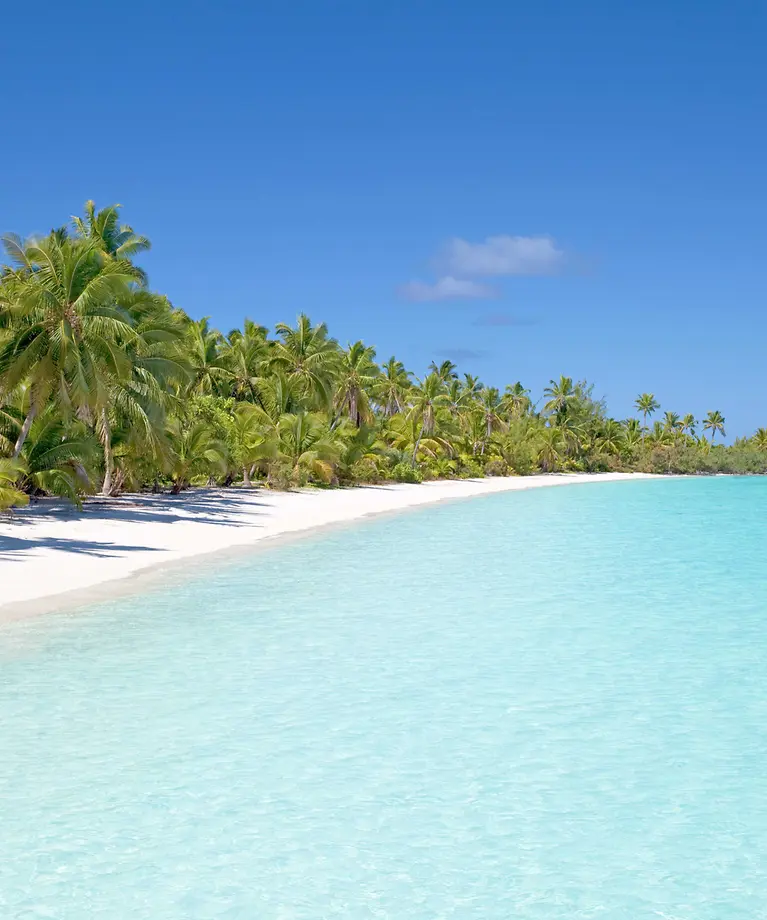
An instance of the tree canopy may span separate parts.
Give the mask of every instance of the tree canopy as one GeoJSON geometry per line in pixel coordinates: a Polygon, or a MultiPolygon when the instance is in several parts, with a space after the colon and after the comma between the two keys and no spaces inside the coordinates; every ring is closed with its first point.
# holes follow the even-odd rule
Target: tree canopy
{"type": "Polygon", "coordinates": [[[634,405],[641,418],[613,419],[589,382],[562,375],[551,379],[537,403],[522,382],[488,386],[450,361],[433,361],[420,378],[393,355],[379,363],[374,345],[359,341],[338,343],[325,324],[304,313],[271,331],[251,318],[225,335],[206,317],[194,319],[153,289],[137,260],[151,242],[122,221],[120,204],[98,210],[90,200],[81,215],[42,238],[4,237],[5,262],[0,275],[0,508],[23,504],[32,496],[57,493],[78,502],[86,494],[146,489],[180,490],[195,484],[262,484],[274,488],[535,473],[540,471],[767,472],[767,435],[762,427],[751,437],[724,446],[725,420],[720,410],[709,411],[702,421],[670,410],[652,420],[661,407],[653,393],[639,393],[634,405]]]}

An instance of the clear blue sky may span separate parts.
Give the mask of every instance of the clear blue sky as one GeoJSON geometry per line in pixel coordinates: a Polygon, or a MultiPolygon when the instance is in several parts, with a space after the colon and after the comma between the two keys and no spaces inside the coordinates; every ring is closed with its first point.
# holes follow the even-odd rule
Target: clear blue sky
{"type": "Polygon", "coordinates": [[[509,0],[295,0],[291,2],[45,2],[4,8],[0,36],[4,76],[0,149],[0,228],[28,234],[62,223],[90,197],[100,206],[121,201],[126,220],[154,241],[145,263],[153,285],[194,316],[210,315],[224,331],[248,316],[269,326],[305,310],[343,342],[360,338],[375,344],[382,359],[394,352],[419,374],[432,357],[460,356],[460,366],[497,385],[520,379],[538,394],[549,378],[563,373],[593,381],[616,415],[627,415],[638,391],[652,390],[666,410],[725,413],[729,437],[767,423],[765,390],[767,203],[767,7],[756,0],[665,0],[514,3],[509,0]],[[513,260],[520,241],[501,241],[507,256],[487,264],[486,238],[522,236],[560,256],[540,271],[513,260]],[[444,255],[453,239],[466,240],[462,257],[444,255]]]}

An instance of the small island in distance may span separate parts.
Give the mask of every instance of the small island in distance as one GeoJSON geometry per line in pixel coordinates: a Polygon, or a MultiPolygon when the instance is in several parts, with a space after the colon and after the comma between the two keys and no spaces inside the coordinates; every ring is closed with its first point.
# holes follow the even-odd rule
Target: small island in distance
{"type": "Polygon", "coordinates": [[[725,418],[716,409],[701,419],[662,410],[652,392],[637,396],[635,418],[613,419],[591,384],[564,376],[551,380],[538,402],[519,381],[500,389],[486,384],[449,361],[433,362],[420,379],[394,357],[379,363],[374,346],[358,341],[343,347],[324,326],[301,314],[294,325],[279,323],[274,333],[250,320],[224,335],[205,319],[195,320],[152,288],[134,258],[151,247],[149,240],[121,222],[119,204],[99,210],[89,201],[82,216],[38,239],[4,236],[6,258],[0,279],[0,509],[25,504],[32,495],[59,495],[78,503],[86,495],[148,490],[179,492],[193,485],[265,484],[277,490],[313,484],[329,486],[561,472],[728,473],[767,473],[767,428],[725,446],[725,418]]]}

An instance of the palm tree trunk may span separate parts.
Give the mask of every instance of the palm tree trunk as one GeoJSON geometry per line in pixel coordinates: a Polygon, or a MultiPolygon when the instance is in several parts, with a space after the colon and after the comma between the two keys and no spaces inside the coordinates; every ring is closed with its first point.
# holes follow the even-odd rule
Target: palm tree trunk
{"type": "Polygon", "coordinates": [[[249,468],[246,464],[243,467],[243,485],[247,487],[251,485],[249,472],[249,468]]]}
{"type": "Polygon", "coordinates": [[[107,410],[102,408],[101,413],[101,431],[100,431],[104,455],[105,473],[101,493],[104,496],[111,496],[113,491],[113,476],[114,466],[112,449],[111,444],[111,430],[109,422],[107,410]]]}
{"type": "Polygon", "coordinates": [[[21,452],[37,413],[36,407],[33,403],[27,414],[16,442],[14,446],[13,459],[17,459],[21,452]]]}
{"type": "Polygon", "coordinates": [[[421,427],[420,431],[415,444],[412,459],[412,466],[415,467],[417,458],[417,454],[425,429],[425,422],[421,427]]]}

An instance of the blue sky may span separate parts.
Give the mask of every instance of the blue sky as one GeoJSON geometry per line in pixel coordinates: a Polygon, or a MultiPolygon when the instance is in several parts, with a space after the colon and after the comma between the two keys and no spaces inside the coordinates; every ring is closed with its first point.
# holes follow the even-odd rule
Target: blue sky
{"type": "Polygon", "coordinates": [[[563,373],[593,381],[616,415],[628,415],[637,392],[652,390],[665,409],[697,414],[720,408],[731,437],[767,423],[763,368],[767,335],[765,300],[767,126],[765,122],[767,7],[757,2],[689,0],[517,2],[432,0],[249,2],[44,3],[4,9],[0,48],[5,73],[0,161],[0,228],[25,234],[48,230],[94,198],[99,206],[121,201],[126,220],[154,241],[145,263],[153,285],[194,316],[209,315],[225,331],[248,316],[269,326],[306,311],[344,343],[361,337],[420,373],[432,358],[451,357],[492,385],[521,380],[538,394],[549,378],[563,373]]]}

